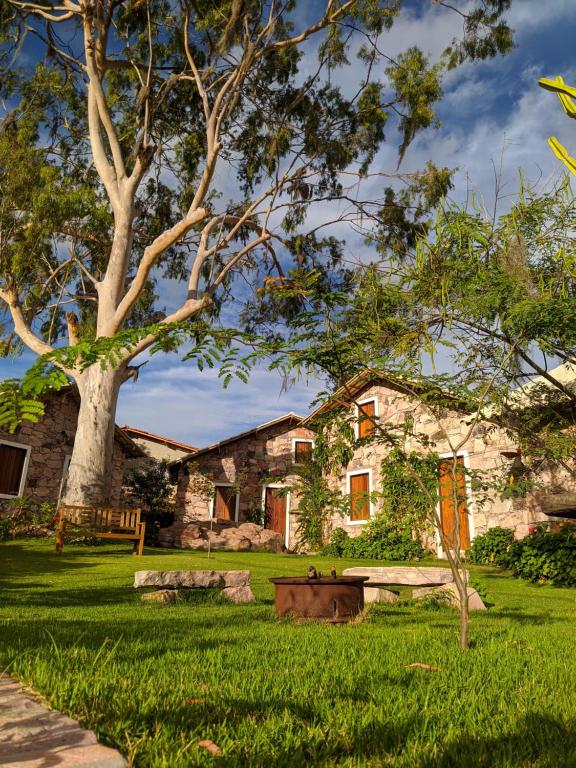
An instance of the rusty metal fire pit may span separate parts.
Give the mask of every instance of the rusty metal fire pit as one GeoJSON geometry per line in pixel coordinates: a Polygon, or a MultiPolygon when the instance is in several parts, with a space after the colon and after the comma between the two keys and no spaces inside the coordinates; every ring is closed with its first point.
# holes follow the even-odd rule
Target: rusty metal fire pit
{"type": "Polygon", "coordinates": [[[314,619],[337,623],[348,622],[361,612],[364,606],[363,584],[370,577],[362,576],[346,576],[326,577],[315,578],[299,577],[279,577],[269,579],[275,586],[275,605],[277,617],[291,616],[295,618],[314,619]]]}

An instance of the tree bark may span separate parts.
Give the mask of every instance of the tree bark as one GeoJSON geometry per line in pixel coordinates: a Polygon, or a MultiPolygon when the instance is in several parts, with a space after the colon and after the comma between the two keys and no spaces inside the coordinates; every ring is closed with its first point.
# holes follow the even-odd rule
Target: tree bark
{"type": "Polygon", "coordinates": [[[97,363],[87,369],[76,378],[80,396],[80,404],[75,442],[62,499],[63,503],[90,506],[110,504],[112,487],[112,468],[116,406],[120,387],[123,380],[124,370],[108,368],[104,370],[97,363]]]}

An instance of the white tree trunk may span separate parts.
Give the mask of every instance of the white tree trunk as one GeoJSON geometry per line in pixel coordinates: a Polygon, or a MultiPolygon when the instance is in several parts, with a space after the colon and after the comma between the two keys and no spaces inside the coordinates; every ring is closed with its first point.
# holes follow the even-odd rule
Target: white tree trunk
{"type": "Polygon", "coordinates": [[[75,441],[62,501],[68,504],[87,505],[109,504],[112,490],[112,465],[114,438],[115,417],[118,395],[124,372],[123,368],[115,370],[111,368],[103,370],[97,362],[78,377],[77,383],[81,399],[75,441]]]}

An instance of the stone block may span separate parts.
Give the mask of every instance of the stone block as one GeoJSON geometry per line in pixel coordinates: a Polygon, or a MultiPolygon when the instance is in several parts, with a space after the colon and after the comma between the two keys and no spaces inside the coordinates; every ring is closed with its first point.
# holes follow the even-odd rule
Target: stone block
{"type": "Polygon", "coordinates": [[[156,602],[164,604],[172,604],[177,602],[179,597],[178,590],[172,589],[166,589],[142,594],[141,597],[142,601],[147,602],[156,602]]]}
{"type": "Polygon", "coordinates": [[[454,580],[450,568],[432,567],[413,567],[356,567],[345,569],[342,575],[351,575],[368,576],[369,580],[364,585],[369,587],[390,585],[425,586],[435,586],[450,583],[454,580]]]}
{"type": "Polygon", "coordinates": [[[254,602],[255,598],[250,586],[230,586],[223,589],[220,594],[227,599],[236,604],[254,602]]]}
{"type": "MultiPolygon", "coordinates": [[[[432,588],[422,588],[413,590],[412,595],[414,599],[418,599],[430,596],[437,596],[446,600],[449,605],[456,608],[460,608],[460,597],[456,585],[452,583],[441,586],[432,588]]],[[[486,607],[477,591],[469,586],[467,590],[468,598],[469,610],[486,610],[486,607]]]]}
{"type": "Polygon", "coordinates": [[[364,599],[365,603],[374,603],[374,602],[395,604],[400,601],[399,595],[389,590],[376,587],[364,587],[364,599]]]}
{"type": "Polygon", "coordinates": [[[199,570],[197,571],[137,571],[134,575],[134,588],[151,587],[194,588],[218,588],[246,586],[250,585],[250,571],[219,571],[199,570]]]}

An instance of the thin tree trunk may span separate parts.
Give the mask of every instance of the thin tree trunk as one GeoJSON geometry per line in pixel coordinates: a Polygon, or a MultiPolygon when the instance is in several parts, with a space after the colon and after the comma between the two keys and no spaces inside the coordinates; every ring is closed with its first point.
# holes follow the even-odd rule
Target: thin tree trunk
{"type": "Polygon", "coordinates": [[[77,380],[81,400],[74,446],[63,496],[63,503],[89,506],[110,503],[112,484],[112,464],[114,440],[115,415],[119,390],[123,379],[124,371],[110,368],[103,370],[97,362],[81,374],[77,380]]]}

